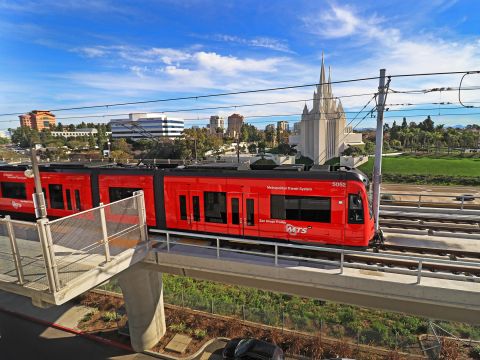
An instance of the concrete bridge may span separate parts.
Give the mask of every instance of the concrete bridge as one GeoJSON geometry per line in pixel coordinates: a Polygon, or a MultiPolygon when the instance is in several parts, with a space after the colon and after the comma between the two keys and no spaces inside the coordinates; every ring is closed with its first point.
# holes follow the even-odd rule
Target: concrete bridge
{"type": "Polygon", "coordinates": [[[116,275],[123,292],[128,315],[132,346],[137,352],[150,348],[164,335],[166,329],[163,305],[162,272],[168,273],[344,303],[422,316],[430,318],[480,324],[480,277],[465,273],[438,271],[433,273],[427,269],[434,265],[446,267],[457,266],[479,272],[480,263],[472,261],[453,262],[430,257],[367,253],[341,249],[310,247],[264,241],[259,249],[257,241],[224,237],[153,230],[147,234],[142,192],[127,199],[53,221],[41,220],[36,224],[3,219],[0,225],[0,289],[31,297],[35,305],[61,304],[116,275]],[[410,264],[406,267],[389,267],[386,262],[410,264]]]}

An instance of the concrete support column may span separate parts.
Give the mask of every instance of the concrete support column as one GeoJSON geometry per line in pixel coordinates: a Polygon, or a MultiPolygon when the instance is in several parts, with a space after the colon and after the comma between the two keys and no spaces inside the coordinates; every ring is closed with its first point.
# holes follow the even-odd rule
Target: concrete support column
{"type": "Polygon", "coordinates": [[[122,288],[128,319],[131,344],[135,351],[140,352],[151,348],[162,338],[166,330],[165,315],[164,311],[162,273],[153,271],[145,270],[141,264],[137,264],[118,275],[119,286],[122,288]]]}

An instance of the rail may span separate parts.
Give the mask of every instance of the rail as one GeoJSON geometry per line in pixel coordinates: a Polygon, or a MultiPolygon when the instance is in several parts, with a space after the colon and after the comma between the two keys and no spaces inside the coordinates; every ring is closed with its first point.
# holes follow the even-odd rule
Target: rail
{"type": "Polygon", "coordinates": [[[467,208],[480,208],[480,203],[477,202],[480,198],[479,196],[467,195],[451,195],[429,194],[395,193],[383,193],[381,199],[381,203],[385,205],[390,204],[397,204],[401,203],[406,204],[413,205],[420,209],[424,205],[433,206],[431,205],[443,206],[447,206],[463,210],[467,208]],[[423,201],[426,199],[433,199],[431,198],[450,199],[454,201],[423,201]],[[394,197],[406,197],[411,199],[399,199],[394,197]]]}
{"type": "Polygon", "coordinates": [[[180,251],[182,247],[193,248],[199,248],[211,250],[216,259],[222,258],[222,253],[235,253],[273,258],[273,266],[280,266],[280,260],[289,260],[333,266],[339,268],[339,274],[343,274],[345,268],[354,268],[416,276],[416,284],[420,284],[423,277],[450,279],[450,280],[480,282],[480,278],[468,275],[424,271],[425,264],[449,265],[459,267],[463,266],[470,269],[480,270],[480,262],[466,261],[455,261],[425,257],[368,252],[339,248],[323,247],[266,241],[244,239],[229,237],[165,230],[151,229],[152,233],[165,235],[165,239],[151,238],[152,251],[165,251],[170,252],[174,249],[180,251]],[[238,249],[221,245],[229,242],[237,244],[266,247],[271,249],[270,253],[252,250],[238,249]],[[400,261],[414,263],[416,270],[397,268],[392,268],[382,265],[389,261],[400,261]],[[314,258],[310,256],[286,255],[279,250],[286,252],[293,249],[317,252],[320,258],[314,258]],[[377,263],[373,265],[366,263],[345,261],[347,256],[367,257],[377,263]],[[195,243],[190,243],[173,237],[205,239],[211,240],[214,245],[210,245],[195,243]],[[339,257],[339,260],[333,260],[325,259],[325,253],[339,257]]]}
{"type": "Polygon", "coordinates": [[[122,261],[130,259],[140,244],[148,250],[148,238],[143,191],[138,191],[131,197],[107,204],[51,221],[47,219],[39,219],[36,223],[14,220],[7,216],[0,220],[0,289],[8,284],[53,294],[64,291],[87,278],[91,270],[110,269],[122,261]]]}

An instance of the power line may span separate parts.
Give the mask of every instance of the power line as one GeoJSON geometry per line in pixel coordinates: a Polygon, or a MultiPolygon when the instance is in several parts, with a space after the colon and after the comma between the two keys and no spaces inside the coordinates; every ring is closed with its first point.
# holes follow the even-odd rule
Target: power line
{"type": "MultiPolygon", "coordinates": [[[[372,110],[368,111],[362,119],[346,134],[341,138],[343,139],[337,139],[337,145],[341,143],[349,134],[353,132],[353,131],[361,122],[365,120],[368,115],[376,108],[374,107],[373,106],[372,110]]],[[[346,127],[350,126],[353,122],[359,115],[359,114],[363,112],[366,107],[375,99],[376,102],[377,93],[362,107],[362,108],[353,118],[347,125],[346,127]]],[[[325,149],[317,158],[317,160],[322,161],[324,161],[325,160],[327,156],[327,152],[326,147],[325,149]],[[320,156],[321,156],[324,155],[321,160],[320,160],[320,156]]]]}
{"type": "MultiPolygon", "coordinates": [[[[228,92],[212,94],[179,97],[150,100],[116,103],[93,105],[75,107],[51,109],[48,111],[56,112],[76,110],[98,108],[106,108],[119,106],[134,105],[152,103],[186,100],[195,100],[207,98],[236,95],[252,93],[268,92],[273,91],[287,90],[331,84],[338,84],[372,80],[378,79],[378,75],[374,77],[369,77],[334,81],[322,83],[318,83],[297,85],[269,88],[228,92]]],[[[25,112],[16,112],[14,113],[10,113],[0,114],[0,116],[6,116],[21,115],[25,112]]]]}
{"type": "MultiPolygon", "coordinates": [[[[207,98],[254,93],[276,91],[294,89],[317,86],[329,84],[338,84],[356,82],[362,81],[375,80],[379,78],[377,75],[372,77],[358,78],[320,83],[307,84],[286,86],[251,90],[248,90],[211,94],[179,97],[140,101],[93,105],[64,108],[50,109],[49,111],[55,112],[77,110],[99,108],[106,108],[119,106],[134,105],[163,102],[186,100],[197,100],[201,98],[207,98]]],[[[438,75],[471,74],[475,74],[480,73],[480,71],[474,70],[476,71],[463,71],[441,72],[423,73],[401,74],[389,75],[388,78],[409,77],[431,76],[438,75]]],[[[15,112],[13,113],[8,113],[0,114],[0,116],[10,116],[23,114],[25,112],[15,112]]]]}
{"type": "Polygon", "coordinates": [[[447,75],[451,75],[468,73],[473,74],[479,74],[480,70],[475,70],[473,71],[459,71],[441,72],[421,73],[403,74],[389,75],[388,77],[394,78],[397,77],[417,77],[426,76],[447,75]]]}
{"type": "Polygon", "coordinates": [[[434,92],[439,92],[458,91],[462,90],[467,91],[480,90],[480,86],[472,86],[470,87],[465,87],[461,89],[460,87],[440,87],[425,89],[403,90],[397,90],[391,89],[391,92],[395,94],[399,93],[400,94],[424,94],[434,92]]]}

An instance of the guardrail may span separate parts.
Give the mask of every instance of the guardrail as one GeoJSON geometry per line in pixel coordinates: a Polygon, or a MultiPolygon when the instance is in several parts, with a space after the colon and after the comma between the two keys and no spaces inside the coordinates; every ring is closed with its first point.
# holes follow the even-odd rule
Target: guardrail
{"type": "Polygon", "coordinates": [[[381,204],[387,205],[388,204],[398,204],[400,203],[413,205],[420,209],[424,205],[433,206],[431,205],[446,206],[456,208],[462,210],[465,208],[480,208],[480,204],[476,202],[480,199],[480,197],[475,196],[457,195],[420,194],[404,193],[383,193],[381,197],[381,204]],[[454,202],[440,201],[424,201],[427,199],[433,199],[431,198],[450,199],[454,202]],[[394,196],[406,198],[408,199],[395,199],[394,196]]]}
{"type": "Polygon", "coordinates": [[[148,241],[147,235],[146,218],[143,191],[138,191],[131,197],[107,204],[51,221],[47,219],[40,219],[35,223],[13,220],[8,216],[0,220],[0,282],[15,279],[16,284],[27,287],[31,289],[55,293],[65,288],[74,280],[91,270],[112,263],[117,257],[121,257],[124,252],[148,241]]]}
{"type": "Polygon", "coordinates": [[[166,239],[150,239],[153,251],[161,251],[172,252],[173,248],[177,251],[182,252],[182,247],[191,248],[199,248],[212,250],[212,255],[217,259],[224,258],[230,260],[232,258],[222,257],[222,253],[235,253],[273,258],[273,266],[280,266],[279,260],[292,260],[332,266],[339,269],[339,274],[343,274],[345,268],[354,268],[409,275],[416,277],[416,284],[420,284],[423,277],[448,279],[462,281],[480,282],[480,278],[464,275],[424,271],[423,268],[426,263],[430,264],[447,265],[480,269],[480,262],[460,261],[454,261],[424,257],[358,251],[342,248],[320,247],[316,246],[245,239],[165,230],[151,229],[151,233],[163,234],[166,239]],[[391,268],[387,266],[350,262],[344,261],[347,255],[367,256],[379,262],[391,260],[410,262],[414,263],[416,270],[397,268],[391,268]],[[317,259],[310,256],[287,255],[279,253],[280,249],[286,250],[293,249],[315,251],[324,258],[326,253],[339,257],[339,260],[317,259]],[[235,244],[260,245],[271,249],[271,253],[251,250],[229,248],[221,244],[228,242],[234,242],[235,244]],[[171,238],[175,237],[205,239],[214,240],[214,245],[191,243],[171,238]],[[164,244],[163,248],[157,244],[164,244]]]}

